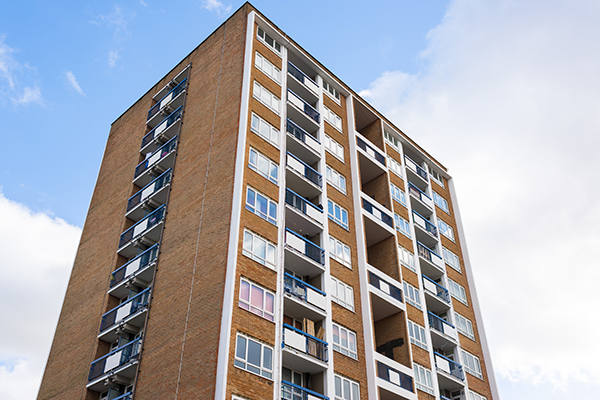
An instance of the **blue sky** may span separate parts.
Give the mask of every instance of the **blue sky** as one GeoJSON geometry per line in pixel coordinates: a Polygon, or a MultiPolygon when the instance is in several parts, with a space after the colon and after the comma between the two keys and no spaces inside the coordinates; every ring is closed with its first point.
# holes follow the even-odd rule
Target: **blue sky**
{"type": "MultiPolygon", "coordinates": [[[[523,0],[383,1],[253,1],[264,14],[443,163],[454,175],[474,273],[501,397],[505,399],[594,399],[600,388],[600,352],[593,346],[600,323],[589,316],[595,303],[600,267],[595,251],[600,243],[600,189],[598,182],[600,135],[600,94],[599,5],[596,1],[523,0]]],[[[0,333],[0,399],[18,400],[35,398],[110,127],[114,120],[241,5],[241,1],[194,0],[166,2],[139,0],[116,2],[33,1],[7,2],[0,17],[0,136],[4,142],[0,160],[0,249],[0,321],[18,321],[0,333]]]]}

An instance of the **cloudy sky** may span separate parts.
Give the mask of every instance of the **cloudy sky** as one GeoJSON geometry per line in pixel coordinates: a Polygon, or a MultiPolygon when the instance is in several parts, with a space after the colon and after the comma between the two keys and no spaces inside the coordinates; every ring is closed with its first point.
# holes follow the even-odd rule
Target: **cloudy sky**
{"type": "MultiPolygon", "coordinates": [[[[600,168],[600,46],[600,3],[596,1],[518,0],[395,1],[254,1],[261,11],[449,168],[454,177],[500,395],[504,399],[597,399],[600,388],[600,350],[594,347],[600,325],[592,310],[598,305],[596,284],[600,281],[599,249],[600,195],[598,172],[600,168]]],[[[0,160],[0,272],[0,319],[5,329],[0,330],[0,399],[29,400],[36,395],[111,122],[241,5],[241,1],[196,0],[164,2],[145,0],[117,2],[26,1],[6,3],[0,16],[0,134],[4,146],[0,160]]]]}

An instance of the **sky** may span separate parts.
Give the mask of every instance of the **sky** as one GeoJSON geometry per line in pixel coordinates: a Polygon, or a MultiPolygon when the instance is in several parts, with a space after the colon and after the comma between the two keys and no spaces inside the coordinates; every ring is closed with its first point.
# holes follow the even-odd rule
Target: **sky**
{"type": "MultiPolygon", "coordinates": [[[[600,46],[600,3],[596,1],[521,0],[333,1],[263,1],[252,2],[257,8],[449,169],[454,180],[499,392],[502,399],[597,399],[600,388],[600,350],[595,348],[600,322],[594,315],[600,271],[598,258],[600,214],[599,156],[600,142],[600,46]]],[[[28,400],[36,397],[111,123],[239,7],[243,1],[210,0],[93,2],[23,0],[4,4],[0,19],[0,133],[3,144],[0,160],[0,318],[5,329],[0,330],[0,399],[28,400]]]]}

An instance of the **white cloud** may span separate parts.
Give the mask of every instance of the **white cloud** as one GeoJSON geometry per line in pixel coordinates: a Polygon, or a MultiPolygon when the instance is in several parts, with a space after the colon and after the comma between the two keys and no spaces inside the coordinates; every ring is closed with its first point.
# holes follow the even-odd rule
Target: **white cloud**
{"type": "Polygon", "coordinates": [[[221,1],[217,0],[204,0],[201,7],[206,9],[210,11],[215,11],[219,17],[222,17],[230,13],[231,9],[232,9],[232,5],[229,5],[225,6],[221,1]]]}
{"type": "Polygon", "coordinates": [[[7,400],[23,400],[35,398],[40,382],[66,288],[81,230],[58,218],[54,218],[45,213],[35,213],[23,205],[7,199],[0,190],[0,217],[2,224],[0,231],[0,242],[3,246],[0,255],[0,264],[2,268],[2,278],[0,284],[0,321],[18,321],[18,323],[10,323],[0,330],[0,398],[7,400]]]}
{"type": "Polygon", "coordinates": [[[13,102],[18,105],[24,105],[32,103],[36,103],[42,105],[43,105],[43,101],[41,92],[39,86],[33,87],[27,87],[23,88],[23,92],[16,97],[12,98],[13,102]]]}
{"type": "MultiPolygon", "coordinates": [[[[114,5],[111,14],[100,15],[94,20],[88,22],[98,26],[104,26],[113,31],[108,58],[108,64],[110,68],[113,68],[120,57],[120,53],[121,49],[115,49],[118,47],[125,41],[131,37],[132,32],[130,26],[131,22],[135,17],[135,12],[127,13],[118,5],[114,5]]],[[[146,5],[142,0],[139,4],[146,5]]]]}
{"type": "Polygon", "coordinates": [[[147,7],[148,5],[144,0],[140,0],[139,2],[142,6],[147,7]]]}
{"type": "Polygon", "coordinates": [[[108,61],[109,67],[112,68],[116,65],[117,60],[120,58],[119,50],[111,50],[110,52],[109,50],[108,61]]]}
{"type": "Polygon", "coordinates": [[[66,71],[65,73],[65,77],[72,88],[76,90],[80,95],[85,96],[85,94],[81,87],[72,71],[66,71]]]}
{"type": "Polygon", "coordinates": [[[564,387],[575,382],[586,382],[600,386],[600,365],[593,356],[600,322],[594,315],[600,270],[595,252],[600,242],[600,188],[597,184],[600,115],[597,110],[600,99],[600,53],[598,49],[600,2],[579,0],[576,5],[555,0],[503,1],[456,0],[451,3],[441,24],[429,33],[427,47],[422,55],[425,65],[419,75],[408,75],[400,71],[386,72],[362,94],[402,129],[449,168],[454,175],[496,373],[515,381],[564,387]]]}
{"type": "Polygon", "coordinates": [[[0,36],[0,76],[8,85],[10,89],[14,89],[16,82],[15,72],[19,67],[18,62],[14,59],[13,54],[16,51],[5,43],[5,36],[0,36]]]}
{"type": "Polygon", "coordinates": [[[5,100],[10,98],[15,105],[23,105],[33,103],[37,103],[43,106],[43,100],[40,88],[38,85],[22,87],[19,81],[19,76],[25,76],[26,80],[32,80],[36,69],[20,62],[13,56],[18,52],[5,43],[6,35],[0,35],[0,104],[3,104],[5,100]]]}

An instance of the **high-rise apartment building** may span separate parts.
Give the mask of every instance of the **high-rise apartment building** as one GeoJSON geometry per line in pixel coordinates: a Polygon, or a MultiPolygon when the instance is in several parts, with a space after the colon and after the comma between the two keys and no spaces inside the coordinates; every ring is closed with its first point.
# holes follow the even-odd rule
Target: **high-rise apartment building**
{"type": "Polygon", "coordinates": [[[474,288],[452,181],[444,167],[247,2],[113,123],[38,398],[46,400],[257,399],[414,400],[419,399],[490,400],[498,398],[474,288]]]}

